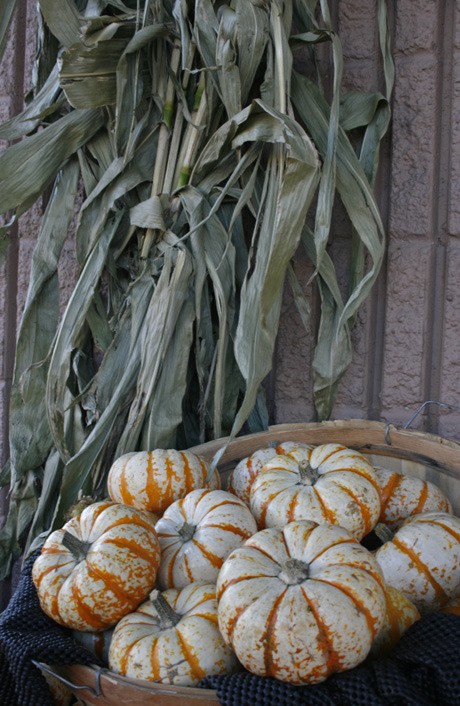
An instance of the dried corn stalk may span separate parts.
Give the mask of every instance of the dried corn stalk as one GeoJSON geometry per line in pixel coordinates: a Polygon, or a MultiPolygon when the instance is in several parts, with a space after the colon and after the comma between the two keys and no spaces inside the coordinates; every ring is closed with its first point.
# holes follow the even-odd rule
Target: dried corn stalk
{"type": "MultiPolygon", "coordinates": [[[[2,481],[11,484],[10,514],[1,535],[3,576],[9,572],[13,558],[38,546],[48,532],[60,524],[79,494],[103,497],[107,471],[113,458],[129,450],[169,446],[184,447],[221,435],[262,428],[268,423],[261,384],[271,368],[286,271],[300,309],[308,316],[308,304],[289,263],[301,241],[314,265],[323,308],[314,364],[316,404],[320,419],[329,416],[337,384],[351,359],[350,328],[354,316],[376,278],[384,252],[383,229],[372,192],[380,141],[388,126],[392,63],[388,48],[384,2],[379,2],[379,23],[386,78],[386,93],[341,95],[342,55],[325,0],[164,0],[140,1],[41,0],[42,33],[36,74],[43,78],[24,114],[0,127],[0,139],[22,139],[0,155],[0,207],[10,224],[51,185],[51,194],[34,251],[29,290],[19,334],[11,409],[11,459],[2,481]],[[343,301],[326,245],[330,237],[332,203],[338,192],[355,230],[356,258],[350,297],[343,301]],[[58,314],[58,262],[75,215],[79,277],[62,318],[58,314]],[[330,103],[325,100],[316,64],[317,46],[330,47],[334,70],[330,103]],[[294,69],[296,51],[302,51],[311,70],[308,78],[294,69]],[[346,133],[359,128],[363,137],[357,153],[346,133]]],[[[1,0],[0,49],[15,3],[1,0]]]]}

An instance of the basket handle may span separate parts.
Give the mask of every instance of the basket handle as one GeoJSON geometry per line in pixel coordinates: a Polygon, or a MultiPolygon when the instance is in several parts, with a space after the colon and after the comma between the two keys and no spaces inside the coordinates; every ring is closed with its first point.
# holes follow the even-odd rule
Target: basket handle
{"type": "Polygon", "coordinates": [[[88,685],[77,685],[51,669],[47,664],[32,659],[31,662],[40,670],[52,676],[73,690],[89,690],[93,696],[97,697],[101,696],[102,692],[100,681],[102,672],[107,671],[104,667],[96,668],[96,681],[95,688],[88,685]]]}
{"type": "Polygon", "coordinates": [[[423,402],[406,424],[402,427],[405,429],[409,428],[412,423],[416,418],[424,409],[428,404],[434,404],[444,408],[447,408],[451,410],[460,412],[460,406],[450,404],[435,400],[427,400],[423,402]]]}

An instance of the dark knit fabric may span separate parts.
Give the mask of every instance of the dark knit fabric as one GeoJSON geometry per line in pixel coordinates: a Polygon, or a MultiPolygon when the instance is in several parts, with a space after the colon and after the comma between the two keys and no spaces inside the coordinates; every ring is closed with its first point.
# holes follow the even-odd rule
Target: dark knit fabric
{"type": "Polygon", "coordinates": [[[32,662],[33,660],[50,664],[70,664],[77,663],[90,665],[97,663],[96,658],[74,641],[70,631],[61,627],[46,615],[40,608],[37,593],[31,577],[32,566],[38,552],[25,563],[16,590],[4,612],[0,616],[0,706],[54,706],[54,702],[46,681],[41,672],[32,662]]]}
{"type": "MultiPolygon", "coordinates": [[[[411,627],[388,658],[366,663],[346,672],[332,676],[320,685],[297,687],[273,679],[263,678],[244,672],[233,675],[209,677],[203,680],[201,687],[216,689],[220,702],[225,706],[460,706],[460,617],[440,612],[426,616],[411,627]]],[[[45,679],[31,660],[53,664],[97,664],[97,659],[72,639],[71,632],[61,627],[45,615],[39,605],[37,593],[30,576],[35,554],[25,564],[16,590],[7,608],[0,616],[0,706],[55,706],[45,679]]]]}
{"type": "Polygon", "coordinates": [[[402,638],[389,657],[365,663],[349,671],[334,675],[320,684],[308,686],[294,686],[268,678],[261,678],[246,672],[228,676],[207,677],[200,685],[217,690],[220,702],[226,706],[460,706],[460,617],[450,614],[438,612],[426,616],[413,625],[402,638]]]}

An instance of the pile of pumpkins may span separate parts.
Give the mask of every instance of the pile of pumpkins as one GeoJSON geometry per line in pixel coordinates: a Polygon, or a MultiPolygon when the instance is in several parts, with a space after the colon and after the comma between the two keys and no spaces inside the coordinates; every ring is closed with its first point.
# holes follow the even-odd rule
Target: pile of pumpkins
{"type": "Polygon", "coordinates": [[[435,484],[374,466],[360,452],[332,442],[314,447],[293,441],[261,449],[239,462],[230,474],[226,490],[221,489],[220,475],[190,451],[159,450],[128,453],[116,460],[110,470],[107,484],[110,500],[93,503],[49,536],[33,566],[33,577],[42,609],[58,623],[82,634],[108,635],[108,669],[128,677],[170,684],[193,686],[206,676],[245,670],[298,685],[321,682],[333,673],[350,669],[370,656],[384,654],[421,615],[438,609],[460,611],[460,518],[454,515],[449,500],[435,484]],[[375,534],[381,537],[378,550],[366,549],[366,539],[375,534]]]}

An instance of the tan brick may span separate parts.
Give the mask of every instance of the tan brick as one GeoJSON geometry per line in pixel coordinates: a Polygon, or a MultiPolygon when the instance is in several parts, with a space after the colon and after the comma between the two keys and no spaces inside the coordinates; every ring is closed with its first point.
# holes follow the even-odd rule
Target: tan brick
{"type": "Polygon", "coordinates": [[[429,285],[429,272],[432,249],[430,245],[415,242],[391,241],[389,248],[389,258],[384,361],[384,374],[382,394],[382,414],[391,421],[401,421],[401,412],[407,409],[408,413],[424,400],[424,351],[429,333],[427,329],[427,303],[430,297],[429,285]]]}
{"type": "Polygon", "coordinates": [[[352,0],[351,2],[339,3],[339,23],[338,30],[342,45],[345,60],[360,60],[371,59],[375,63],[375,53],[378,40],[377,33],[376,3],[364,3],[352,0]]]}
{"type": "Polygon", "coordinates": [[[431,229],[433,184],[436,156],[434,127],[438,106],[436,100],[436,90],[437,68],[435,58],[429,55],[420,55],[413,59],[398,60],[396,66],[398,79],[395,87],[392,132],[391,212],[390,227],[392,233],[399,236],[412,235],[427,236],[431,229]]]}
{"type": "Polygon", "coordinates": [[[60,286],[60,309],[62,314],[72,293],[78,277],[78,271],[75,253],[75,244],[73,239],[70,239],[64,246],[59,264],[58,274],[60,286]]]}
{"type": "Polygon", "coordinates": [[[460,50],[460,5],[456,2],[454,5],[454,45],[455,49],[460,50]]]}
{"type": "Polygon", "coordinates": [[[16,59],[15,55],[17,42],[16,20],[14,17],[10,26],[9,35],[8,39],[2,59],[0,63],[0,96],[5,96],[12,97],[15,91],[15,79],[16,59]]]}
{"type": "Polygon", "coordinates": [[[342,84],[342,93],[357,91],[384,92],[384,86],[382,77],[376,69],[375,58],[371,60],[364,59],[362,60],[350,60],[345,63],[342,84]]]}
{"type": "MultiPolygon", "coordinates": [[[[286,286],[277,342],[275,372],[275,389],[274,393],[277,422],[311,421],[314,417],[312,392],[313,384],[311,373],[312,345],[312,338],[303,325],[298,312],[294,304],[290,288],[286,286]]],[[[296,257],[296,270],[300,282],[305,285],[312,271],[303,255],[300,251],[296,257]]],[[[311,300],[311,289],[309,295],[311,300]]]]}
{"type": "Polygon", "coordinates": [[[395,51],[407,54],[434,50],[437,42],[439,7],[438,3],[431,0],[399,0],[395,4],[396,35],[394,42],[395,51]]]}
{"type": "Polygon", "coordinates": [[[454,235],[460,236],[460,200],[459,195],[460,173],[460,49],[454,53],[452,86],[453,96],[453,101],[451,123],[452,136],[451,141],[450,178],[448,184],[450,200],[450,209],[448,221],[449,232],[454,235]]]}

